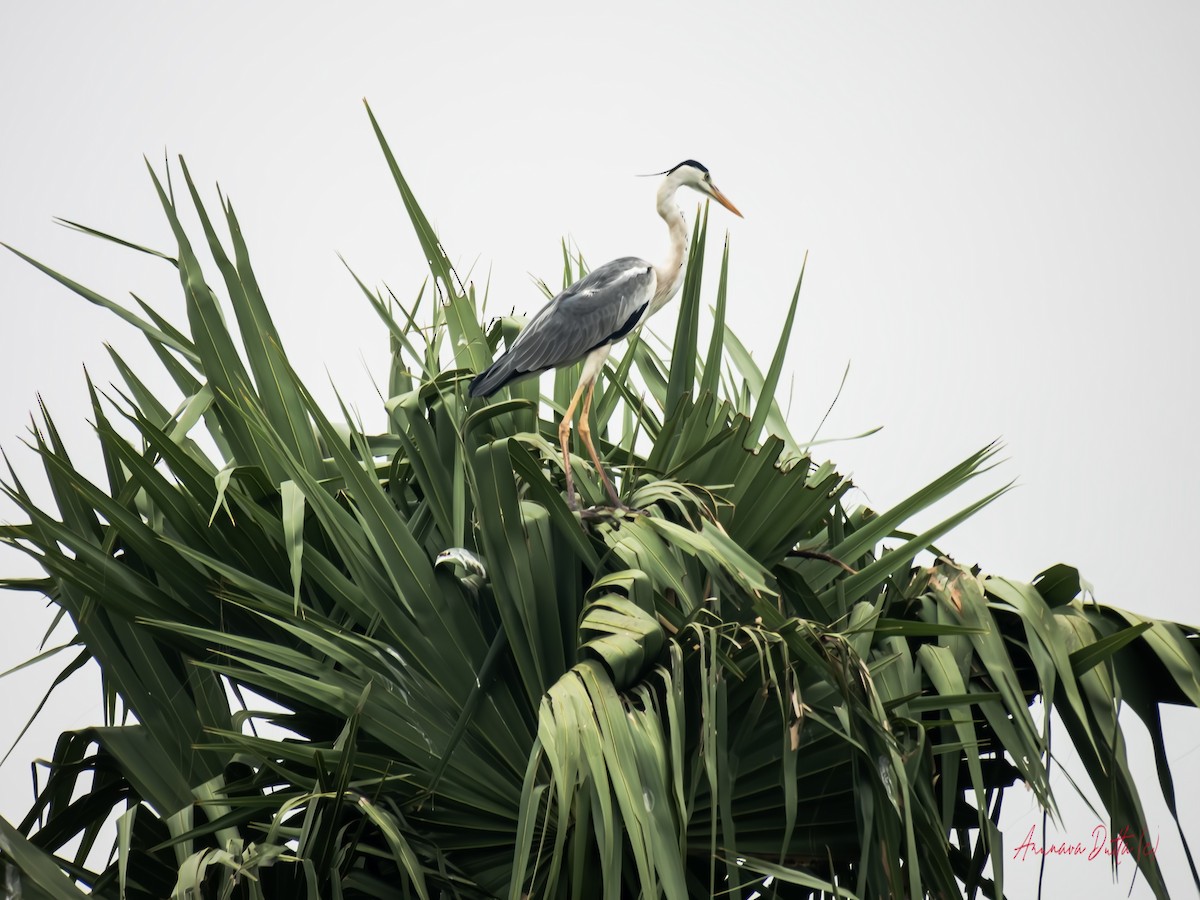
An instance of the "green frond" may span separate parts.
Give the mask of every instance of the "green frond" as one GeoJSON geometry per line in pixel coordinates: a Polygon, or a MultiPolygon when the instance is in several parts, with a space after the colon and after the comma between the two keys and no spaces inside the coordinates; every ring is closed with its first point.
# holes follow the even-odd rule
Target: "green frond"
{"type": "MultiPolygon", "coordinates": [[[[462,284],[371,114],[370,120],[430,270],[411,305],[351,274],[346,290],[362,294],[382,320],[393,358],[371,429],[340,407],[322,410],[285,353],[230,200],[213,219],[182,160],[186,197],[172,193],[169,173],[150,172],[175,248],[162,253],[71,222],[69,227],[177,268],[188,321],[176,325],[139,299],[137,313],[22,255],[65,288],[129,321],[150,344],[179,396],[166,397],[113,350],[121,385],[104,394],[87,382],[103,472],[95,480],[75,465],[47,409],[27,441],[53,502],[37,503],[11,468],[1,487],[27,521],[0,527],[0,540],[34,557],[46,578],[0,580],[0,586],[43,594],[75,624],[77,648],[55,685],[90,659],[104,672],[106,725],[62,734],[27,818],[0,826],[0,865],[11,866],[27,897],[163,897],[506,898],[1003,896],[1004,835],[998,829],[1000,797],[1020,783],[1052,814],[1049,717],[1033,718],[1035,700],[1055,711],[1114,827],[1146,828],[1118,717],[1127,703],[1147,726],[1158,762],[1159,788],[1178,823],[1178,805],[1161,728],[1162,703],[1200,707],[1200,663],[1194,629],[1095,604],[1076,570],[1058,565],[1027,584],[958,565],[933,545],[1005,490],[975,493],[918,535],[905,530],[912,517],[967,490],[995,461],[989,444],[890,509],[847,508],[851,482],[792,438],[778,395],[792,336],[809,327],[798,280],[766,374],[726,324],[730,248],[724,244],[709,340],[700,348],[707,214],[698,217],[671,350],[648,333],[636,335],[608,365],[595,405],[596,445],[639,514],[579,516],[568,508],[555,426],[578,372],[558,372],[544,397],[535,380],[511,386],[490,402],[469,398],[465,385],[519,330],[515,319],[483,323],[473,284],[462,284]],[[187,234],[181,199],[198,214],[201,240],[187,234]]],[[[588,459],[568,459],[585,499],[605,496],[588,459]]],[[[1156,858],[1141,853],[1137,865],[1158,897],[1168,896],[1156,858]]],[[[563,280],[575,281],[587,264],[563,243],[563,280]]]]}

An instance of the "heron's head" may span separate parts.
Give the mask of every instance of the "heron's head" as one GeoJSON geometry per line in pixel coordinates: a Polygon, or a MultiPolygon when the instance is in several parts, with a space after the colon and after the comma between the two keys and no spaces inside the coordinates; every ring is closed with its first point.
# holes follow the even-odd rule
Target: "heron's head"
{"type": "Polygon", "coordinates": [[[742,217],[740,212],[722,193],[715,185],[710,172],[705,166],[694,160],[687,160],[680,163],[665,173],[669,183],[673,182],[674,187],[687,186],[716,201],[737,216],[742,217]]]}

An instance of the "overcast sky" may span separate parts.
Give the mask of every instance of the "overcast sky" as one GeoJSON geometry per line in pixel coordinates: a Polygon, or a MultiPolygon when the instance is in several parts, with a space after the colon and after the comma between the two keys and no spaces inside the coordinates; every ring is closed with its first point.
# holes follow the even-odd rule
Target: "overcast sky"
{"type": "MultiPolygon", "coordinates": [[[[167,250],[172,244],[141,158],[183,153],[211,200],[215,181],[232,197],[287,347],[313,385],[331,376],[369,419],[379,413],[370,379],[386,380],[386,335],[338,260],[339,251],[362,277],[415,297],[424,266],[359,101],[366,95],[452,258],[490,284],[494,311],[532,312],[541,301],[530,275],[558,283],[561,237],[573,238],[593,265],[623,254],[659,258],[667,239],[652,206],[657,180],[633,178],[693,157],[706,164],[745,220],[714,210],[711,224],[732,237],[729,322],[764,362],[769,356],[806,249],[810,255],[792,353],[790,422],[801,436],[815,428],[850,362],[849,382],[823,433],[844,436],[883,425],[877,436],[824,448],[878,508],[898,501],[989,441],[1003,438],[1007,462],[958,503],[1014,478],[1020,486],[942,542],[960,561],[1024,580],[1059,560],[1078,565],[1102,601],[1173,619],[1200,621],[1200,606],[1185,570],[1196,549],[1197,294],[1195,268],[1200,237],[1200,5],[1171,3],[677,4],[434,4],[403,14],[399,4],[126,4],[20,4],[0,14],[0,237],[115,299],[137,293],[181,320],[182,302],[174,270],[52,225],[58,215],[167,250]]],[[[104,384],[114,376],[102,342],[153,369],[137,335],[9,255],[0,256],[0,443],[29,477],[35,466],[18,440],[41,391],[80,461],[89,461],[83,364],[104,384]]],[[[83,675],[66,688],[0,771],[0,813],[17,817],[30,803],[28,760],[51,752],[58,731],[99,721],[95,679],[83,675]]],[[[1131,723],[1149,820],[1170,885],[1187,892],[1186,863],[1159,793],[1147,742],[1131,723]]],[[[1102,863],[1053,859],[1047,865],[1047,895],[1126,896],[1132,866],[1115,887],[1102,863]]],[[[34,654],[49,617],[30,596],[7,596],[0,670],[34,654]]],[[[1168,746],[1182,797],[1200,793],[1200,714],[1167,712],[1168,746]]],[[[47,663],[3,685],[5,751],[62,663],[47,663]]],[[[1059,783],[1066,822],[1058,838],[1089,841],[1096,818],[1059,783]]],[[[1017,844],[1040,818],[1028,796],[1006,801],[1006,840],[1017,844]]],[[[1007,861],[1012,896],[1030,895],[1037,864],[1007,861]]],[[[1200,840],[1200,812],[1185,803],[1185,827],[1200,840]]],[[[0,554],[4,572],[31,571],[19,556],[0,554]]],[[[654,330],[670,337],[675,311],[667,308],[654,330]]]]}

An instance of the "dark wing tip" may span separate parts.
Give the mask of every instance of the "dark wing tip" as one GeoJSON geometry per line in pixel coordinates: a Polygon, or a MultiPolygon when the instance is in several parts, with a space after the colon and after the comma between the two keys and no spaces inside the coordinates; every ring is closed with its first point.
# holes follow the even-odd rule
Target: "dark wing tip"
{"type": "Polygon", "coordinates": [[[468,390],[468,395],[473,398],[476,397],[486,397],[495,391],[489,391],[487,381],[488,377],[492,372],[493,366],[476,375],[471,381],[468,390]]]}
{"type": "Polygon", "coordinates": [[[510,353],[505,353],[490,366],[473,378],[468,388],[468,393],[471,398],[481,397],[485,398],[490,397],[506,385],[514,381],[524,378],[529,372],[519,370],[515,364],[510,353]]]}

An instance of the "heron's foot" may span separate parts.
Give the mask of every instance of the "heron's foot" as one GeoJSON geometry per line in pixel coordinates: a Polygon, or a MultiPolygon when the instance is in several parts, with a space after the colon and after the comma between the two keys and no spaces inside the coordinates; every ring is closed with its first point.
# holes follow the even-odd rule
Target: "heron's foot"
{"type": "Polygon", "coordinates": [[[625,515],[629,516],[644,515],[648,515],[648,510],[629,506],[622,501],[618,501],[613,507],[614,511],[618,510],[625,515]]]}
{"type": "Polygon", "coordinates": [[[605,506],[593,506],[579,511],[581,521],[618,521],[624,518],[648,514],[646,510],[633,508],[619,501],[617,505],[605,506]]]}

